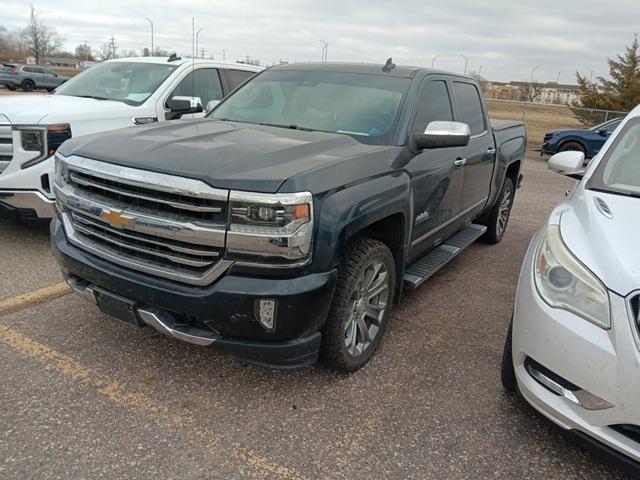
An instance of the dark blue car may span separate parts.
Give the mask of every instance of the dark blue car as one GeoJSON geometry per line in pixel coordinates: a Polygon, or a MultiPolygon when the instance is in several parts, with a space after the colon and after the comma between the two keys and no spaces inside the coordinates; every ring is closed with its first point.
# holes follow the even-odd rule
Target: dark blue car
{"type": "Polygon", "coordinates": [[[544,141],[542,148],[542,154],[553,154],[564,151],[580,151],[584,153],[586,158],[591,158],[598,153],[608,138],[615,130],[624,118],[616,118],[586,130],[563,130],[545,134],[544,141]]]}

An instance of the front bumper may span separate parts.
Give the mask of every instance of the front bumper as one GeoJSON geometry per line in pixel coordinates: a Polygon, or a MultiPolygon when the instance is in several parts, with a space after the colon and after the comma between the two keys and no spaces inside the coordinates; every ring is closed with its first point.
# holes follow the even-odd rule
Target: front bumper
{"type": "Polygon", "coordinates": [[[0,218],[24,220],[33,219],[49,219],[53,217],[54,213],[54,201],[38,191],[22,191],[0,190],[0,218]]]}
{"type": "Polygon", "coordinates": [[[122,268],[91,255],[69,243],[60,222],[55,218],[51,225],[53,249],[66,277],[75,285],[75,289],[83,294],[113,296],[121,298],[135,310],[134,321],[139,324],[147,324],[172,337],[190,341],[184,334],[196,337],[191,342],[227,352],[247,362],[283,368],[299,367],[317,362],[321,339],[320,332],[328,314],[336,278],[335,271],[290,278],[266,278],[235,275],[233,269],[210,286],[196,287],[177,283],[122,268]],[[275,327],[268,331],[257,321],[256,302],[259,298],[276,300],[275,327]]]}
{"type": "Polygon", "coordinates": [[[513,358],[519,389],[524,398],[538,411],[575,437],[602,452],[616,452],[628,459],[628,465],[640,465],[640,438],[620,431],[619,425],[640,426],[640,410],[637,405],[640,394],[640,355],[638,334],[629,313],[627,299],[610,292],[612,329],[605,330],[569,312],[549,307],[538,295],[533,278],[533,259],[540,237],[539,233],[534,239],[525,259],[520,277],[514,315],[513,332],[513,358]],[[609,408],[590,409],[572,399],[556,393],[535,379],[530,370],[531,360],[542,366],[568,383],[581,390],[578,396],[585,392],[609,403],[609,408]]]}

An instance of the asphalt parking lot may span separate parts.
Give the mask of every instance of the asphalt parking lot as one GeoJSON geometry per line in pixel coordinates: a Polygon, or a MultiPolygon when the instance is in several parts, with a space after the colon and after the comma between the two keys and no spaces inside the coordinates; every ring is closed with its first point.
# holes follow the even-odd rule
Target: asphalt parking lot
{"type": "Polygon", "coordinates": [[[518,195],[505,241],[496,246],[475,244],[396,308],[381,349],[365,369],[350,375],[337,375],[320,367],[284,372],[243,366],[229,357],[164,337],[152,329],[135,330],[96,311],[95,307],[70,294],[38,304],[40,294],[15,297],[62,281],[50,251],[46,226],[0,222],[0,305],[10,305],[0,317],[0,360],[3,372],[0,387],[0,478],[214,478],[485,479],[581,479],[624,478],[623,474],[569,443],[519,399],[504,394],[499,381],[499,364],[514,297],[518,272],[530,237],[574,182],[549,171],[535,152],[530,154],[524,170],[525,182],[518,195]]]}

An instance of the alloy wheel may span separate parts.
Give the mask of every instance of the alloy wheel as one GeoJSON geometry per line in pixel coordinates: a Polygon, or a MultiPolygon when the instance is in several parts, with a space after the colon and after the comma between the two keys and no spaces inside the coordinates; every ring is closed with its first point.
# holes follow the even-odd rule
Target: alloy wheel
{"type": "Polygon", "coordinates": [[[358,357],[369,347],[379,333],[389,301],[389,273],[386,265],[381,259],[372,259],[361,271],[351,296],[351,304],[348,317],[345,323],[344,336],[344,344],[348,353],[353,357],[358,357]]]}

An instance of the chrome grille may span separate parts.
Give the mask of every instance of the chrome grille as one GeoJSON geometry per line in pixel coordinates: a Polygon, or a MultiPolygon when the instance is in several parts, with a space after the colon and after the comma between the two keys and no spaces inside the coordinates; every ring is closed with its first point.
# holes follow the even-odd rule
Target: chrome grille
{"type": "Polygon", "coordinates": [[[65,173],[56,177],[55,190],[64,226],[70,241],[88,252],[122,266],[154,275],[195,285],[208,285],[228,269],[231,263],[223,259],[226,236],[226,220],[228,205],[228,191],[214,189],[200,181],[128,168],[78,157],[63,159],[65,173]]]}
{"type": "Polygon", "coordinates": [[[0,174],[7,168],[13,157],[13,134],[11,125],[4,124],[0,124],[0,174]]]}

